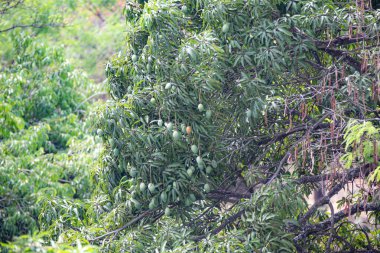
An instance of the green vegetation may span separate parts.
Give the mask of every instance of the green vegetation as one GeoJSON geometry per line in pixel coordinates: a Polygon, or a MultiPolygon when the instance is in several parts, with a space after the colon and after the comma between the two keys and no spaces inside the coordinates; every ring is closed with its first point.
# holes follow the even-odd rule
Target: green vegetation
{"type": "Polygon", "coordinates": [[[380,205],[379,189],[380,175],[380,61],[379,26],[380,14],[378,2],[314,0],[293,1],[199,0],[106,1],[102,0],[62,1],[7,0],[0,3],[0,51],[1,55],[0,94],[0,237],[2,252],[376,252],[380,249],[379,237],[380,205]],[[324,195],[309,206],[304,199],[319,187],[324,195]],[[357,224],[347,217],[364,214],[368,224],[357,224]],[[337,204],[332,200],[342,188],[351,189],[337,204]]]}
{"type": "Polygon", "coordinates": [[[91,197],[90,168],[95,165],[97,154],[101,148],[99,141],[95,141],[87,132],[83,111],[86,107],[84,100],[87,94],[86,89],[90,88],[90,82],[64,60],[61,50],[51,49],[38,42],[34,42],[32,37],[16,33],[12,39],[15,58],[10,63],[3,71],[0,78],[0,88],[2,92],[0,98],[1,115],[0,150],[0,238],[2,242],[10,241],[16,236],[49,229],[50,235],[56,238],[66,228],[86,222],[85,215],[85,200],[91,197]]]}
{"type": "MultiPolygon", "coordinates": [[[[76,8],[67,19],[68,26],[60,30],[60,33],[50,39],[50,44],[63,45],[66,57],[74,66],[83,70],[88,74],[90,78],[96,82],[102,82],[105,78],[104,73],[104,69],[109,57],[115,53],[121,50],[125,36],[124,29],[124,16],[122,15],[123,5],[121,1],[110,0],[106,1],[100,1],[89,0],[85,1],[75,1],[76,8]]],[[[104,87],[99,87],[99,89],[104,89],[104,87]]]]}
{"type": "MultiPolygon", "coordinates": [[[[92,192],[91,171],[95,166],[101,149],[101,141],[93,138],[89,132],[88,113],[88,97],[102,89],[94,85],[84,72],[77,69],[87,67],[81,62],[69,63],[64,55],[71,55],[63,46],[63,42],[75,32],[73,27],[65,33],[59,28],[65,25],[62,14],[74,15],[76,9],[65,2],[45,1],[42,5],[40,1],[1,1],[0,38],[1,69],[0,80],[0,203],[0,241],[4,243],[9,241],[16,240],[15,244],[8,244],[9,252],[44,251],[51,252],[76,250],[79,246],[70,247],[69,244],[60,246],[45,244],[52,239],[57,240],[65,231],[70,239],[76,242],[76,238],[71,237],[69,230],[80,225],[90,224],[86,214],[90,205],[89,200],[92,192]],[[35,235],[29,239],[28,235],[35,235]]],[[[100,61],[104,61],[107,56],[95,51],[100,61]]],[[[87,41],[77,40],[77,46],[83,45],[87,41]]],[[[92,29],[82,35],[91,37],[92,29]]],[[[88,253],[95,247],[83,247],[88,253]]],[[[80,52],[78,47],[71,54],[75,55],[80,52]]],[[[2,250],[7,251],[4,244],[2,250]]]]}

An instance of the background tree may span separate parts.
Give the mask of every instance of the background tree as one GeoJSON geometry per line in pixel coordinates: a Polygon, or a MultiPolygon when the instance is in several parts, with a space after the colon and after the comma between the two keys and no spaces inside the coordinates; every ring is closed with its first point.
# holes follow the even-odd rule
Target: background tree
{"type": "Polygon", "coordinates": [[[87,238],[92,242],[101,243],[110,251],[181,251],[234,252],[261,251],[266,252],[293,251],[304,252],[375,250],[380,247],[376,238],[378,230],[367,231],[345,220],[346,216],[366,211],[373,221],[377,220],[380,204],[372,198],[377,190],[379,150],[379,26],[380,11],[366,1],[221,1],[209,0],[187,1],[129,1],[126,6],[127,26],[125,52],[114,57],[106,67],[110,93],[112,98],[99,113],[97,134],[103,138],[106,148],[102,158],[102,167],[94,174],[98,184],[93,199],[101,226],[109,232],[103,234],[98,230],[90,230],[87,238]],[[330,198],[356,178],[368,179],[369,174],[371,179],[358,195],[349,195],[344,202],[346,209],[342,211],[331,209],[329,215],[319,212],[318,207],[330,203],[330,198]],[[303,199],[320,181],[325,181],[327,193],[311,207],[307,207],[303,199]]]}
{"type": "MultiPolygon", "coordinates": [[[[93,84],[98,80],[91,81],[87,76],[94,77],[95,70],[89,68],[81,61],[67,61],[75,56],[82,57],[87,54],[82,48],[86,46],[86,40],[74,37],[78,32],[78,23],[82,23],[82,36],[89,40],[94,37],[95,30],[100,30],[88,21],[82,20],[93,17],[83,7],[83,3],[76,1],[27,1],[0,1],[0,172],[0,252],[94,252],[96,247],[90,246],[81,246],[77,237],[71,236],[71,231],[77,227],[89,224],[92,216],[87,214],[92,189],[90,171],[95,165],[101,146],[98,138],[93,138],[90,134],[86,116],[90,113],[88,104],[93,101],[94,93],[104,90],[93,84]],[[66,239],[68,243],[60,243],[59,235],[66,239]],[[79,69],[88,69],[87,74],[79,69]],[[70,43],[76,47],[67,47],[70,43]]],[[[108,34],[115,27],[109,18],[109,11],[105,11],[102,3],[94,3],[107,14],[101,30],[108,34]]],[[[111,52],[98,51],[103,48],[99,43],[99,48],[91,47],[91,56],[102,62],[111,52]]],[[[105,44],[114,38],[97,34],[95,39],[105,44]]]]}

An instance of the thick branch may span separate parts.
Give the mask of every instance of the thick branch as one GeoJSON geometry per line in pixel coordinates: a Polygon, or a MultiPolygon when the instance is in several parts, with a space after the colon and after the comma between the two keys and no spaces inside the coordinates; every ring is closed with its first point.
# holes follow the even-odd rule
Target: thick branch
{"type": "Polygon", "coordinates": [[[366,41],[374,39],[374,38],[369,37],[364,34],[360,34],[355,38],[351,38],[347,36],[338,37],[334,39],[327,41],[323,41],[315,39],[311,37],[299,29],[297,28],[293,28],[294,33],[299,34],[303,38],[309,40],[314,43],[315,47],[322,51],[323,51],[336,58],[341,57],[344,62],[345,62],[354,68],[359,72],[362,73],[361,65],[359,61],[348,55],[348,53],[344,51],[333,48],[333,46],[339,46],[346,45],[357,42],[365,40],[366,41]]]}
{"type": "Polygon", "coordinates": [[[288,136],[298,132],[306,131],[311,128],[313,128],[313,130],[328,128],[330,127],[330,123],[321,123],[314,126],[305,124],[306,125],[297,126],[285,132],[281,133],[275,135],[264,139],[259,141],[257,144],[260,145],[267,144],[265,143],[271,142],[275,142],[280,141],[287,137],[288,136]]]}
{"type": "Polygon", "coordinates": [[[317,224],[308,225],[304,227],[303,233],[294,238],[295,243],[296,242],[302,240],[309,236],[309,235],[314,234],[327,229],[334,223],[336,223],[344,218],[359,212],[376,211],[380,211],[380,202],[375,202],[377,203],[364,203],[356,204],[351,207],[351,212],[347,212],[344,210],[341,211],[332,216],[333,217],[317,224]]]}
{"type": "Polygon", "coordinates": [[[349,179],[347,180],[352,180],[352,174],[353,173],[359,169],[360,168],[352,168],[347,171],[342,173],[335,173],[337,172],[324,174],[308,176],[304,176],[300,178],[295,180],[295,183],[299,184],[316,183],[325,180],[334,180],[340,178],[346,178],[350,177],[351,179],[349,179]]]}
{"type": "Polygon", "coordinates": [[[323,40],[325,41],[319,40],[315,40],[315,44],[319,47],[324,48],[334,47],[338,46],[347,45],[363,41],[369,41],[374,39],[373,37],[369,37],[365,34],[357,34],[356,37],[351,37],[347,35],[345,36],[336,37],[335,39],[329,40],[323,40]]]}
{"type": "MultiPolygon", "coordinates": [[[[340,191],[348,181],[352,180],[360,175],[362,169],[363,168],[360,167],[352,169],[341,179],[341,181],[334,186],[326,196],[325,196],[315,203],[313,205],[306,213],[306,214],[299,219],[300,224],[304,224],[315,212],[318,208],[319,207],[323,205],[328,203],[330,200],[330,198],[340,191]]],[[[370,166],[366,166],[367,170],[370,166]]]]}
{"type": "Polygon", "coordinates": [[[319,47],[319,49],[324,51],[330,55],[334,57],[341,57],[343,61],[344,61],[348,64],[354,68],[359,72],[361,73],[364,71],[362,71],[360,62],[353,58],[354,57],[349,56],[347,52],[340,50],[328,48],[319,47]]]}

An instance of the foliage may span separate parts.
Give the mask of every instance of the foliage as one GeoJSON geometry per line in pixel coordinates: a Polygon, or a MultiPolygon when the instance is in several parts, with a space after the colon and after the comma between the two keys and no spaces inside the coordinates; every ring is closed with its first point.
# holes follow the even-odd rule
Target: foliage
{"type": "Polygon", "coordinates": [[[28,253],[32,252],[53,253],[85,253],[98,252],[96,247],[88,245],[83,247],[79,240],[76,246],[63,245],[59,245],[53,242],[51,246],[46,246],[45,240],[44,236],[48,235],[45,233],[40,233],[34,236],[22,236],[18,237],[14,244],[6,245],[10,252],[21,253],[28,252],[28,253]]]}
{"type": "Polygon", "coordinates": [[[122,5],[121,1],[111,0],[83,0],[77,1],[67,0],[51,1],[25,0],[13,0],[0,3],[0,34],[1,44],[0,53],[2,61],[9,61],[14,56],[11,32],[17,34],[26,32],[31,33],[34,41],[43,41],[48,47],[62,47],[65,57],[73,67],[84,70],[93,79],[97,82],[104,81],[104,71],[103,71],[107,58],[115,52],[119,51],[124,36],[114,36],[115,32],[122,29],[122,14],[121,16],[122,5]]]}
{"type": "Polygon", "coordinates": [[[11,36],[0,35],[6,39],[0,85],[5,92],[0,95],[0,121],[6,126],[1,130],[0,155],[0,230],[1,241],[14,241],[2,245],[5,252],[93,252],[99,249],[105,252],[289,252],[374,251],[379,249],[377,224],[379,220],[380,204],[378,200],[380,85],[379,11],[376,2],[309,0],[296,1],[218,0],[175,0],[127,1],[125,6],[126,28],[117,34],[114,44],[94,37],[101,31],[108,31],[107,41],[118,26],[88,30],[76,26],[56,34],[47,28],[65,19],[45,6],[60,6],[70,13],[86,13],[77,20],[82,24],[89,12],[94,13],[101,27],[104,21],[120,19],[106,12],[99,12],[100,8],[113,8],[115,1],[64,1],[50,2],[37,8],[36,1],[20,1],[27,9],[0,7],[4,13],[0,24],[12,25],[25,20],[33,29],[21,31],[14,28],[11,36]],[[111,58],[105,69],[110,100],[94,110],[87,110],[88,97],[94,90],[84,75],[64,61],[62,50],[66,51],[76,67],[86,68],[95,78],[101,61],[109,52],[120,48],[125,37],[122,50],[111,58]],[[358,192],[350,192],[339,202],[342,207],[332,206],[333,197],[344,187],[357,180],[363,182],[358,192]],[[41,32],[51,32],[48,43],[58,43],[62,35],[65,44],[78,46],[62,49],[52,49],[40,43],[38,39],[49,37],[41,32]],[[322,184],[325,194],[313,204],[307,205],[305,197],[322,184]],[[350,221],[347,216],[364,214],[373,226],[365,228],[350,221]],[[43,14],[32,20],[30,10],[43,14]],[[95,49],[81,50],[89,41],[95,49]],[[97,137],[88,136],[89,125],[97,137]],[[22,19],[6,18],[18,13],[22,19]],[[322,205],[329,205],[328,213],[321,209],[322,205]],[[69,35],[79,36],[73,40],[68,39],[69,35]]]}
{"type": "MultiPolygon", "coordinates": [[[[63,62],[61,54],[55,51],[51,51],[40,45],[31,44],[19,51],[18,58],[3,72],[0,84],[3,91],[0,102],[8,108],[5,115],[1,115],[1,121],[10,123],[4,124],[0,148],[1,214],[1,224],[0,229],[1,241],[11,240],[13,236],[22,234],[40,228],[47,228],[54,224],[54,234],[59,234],[65,225],[84,220],[83,204],[75,199],[88,199],[90,195],[89,169],[96,156],[95,150],[100,148],[93,138],[87,135],[83,127],[83,119],[72,113],[84,108],[81,104],[83,97],[78,91],[79,87],[86,89],[88,81],[72,70],[68,64],[63,62]],[[16,115],[18,121],[9,121],[9,115],[16,115]]],[[[29,41],[26,37],[22,42],[29,41]]]]}
{"type": "MultiPolygon", "coordinates": [[[[379,48],[377,40],[379,33],[378,21],[380,13],[364,2],[304,1],[158,1],[130,2],[126,5],[127,29],[125,52],[114,56],[106,67],[110,94],[114,98],[99,111],[96,123],[98,135],[103,138],[106,149],[102,157],[102,168],[97,173],[98,188],[95,195],[95,199],[103,199],[106,212],[98,211],[102,224],[109,232],[95,237],[94,241],[110,240],[124,233],[119,239],[132,236],[138,228],[134,224],[146,226],[169,214],[181,224],[189,224],[186,230],[189,236],[181,250],[194,247],[200,251],[222,251],[227,247],[236,247],[243,251],[267,250],[271,252],[313,250],[348,249],[333,232],[316,234],[312,226],[322,225],[326,216],[318,215],[317,207],[324,204],[344,186],[346,172],[351,181],[359,176],[355,166],[372,171],[379,158],[370,140],[366,142],[364,157],[354,163],[349,160],[353,138],[378,131],[378,119],[373,124],[366,122],[366,118],[378,118],[379,48]],[[281,209],[263,208],[251,214],[257,205],[264,205],[274,195],[282,200],[294,195],[296,203],[302,203],[302,195],[307,194],[331,171],[335,171],[328,185],[329,194],[310,208],[300,204],[280,215],[281,209]],[[240,239],[236,242],[220,241],[220,233],[225,230],[227,234],[233,233],[240,239]],[[360,130],[347,123],[352,119],[360,120],[368,130],[360,130]],[[253,196],[262,189],[271,189],[269,194],[263,194],[264,202],[257,201],[253,196]],[[230,210],[222,210],[225,202],[240,203],[230,210]],[[290,184],[290,192],[277,188],[271,188],[273,184],[282,186],[290,184]],[[252,233],[252,226],[261,222],[263,227],[252,233]],[[211,240],[212,249],[202,248],[206,240],[211,240]],[[343,168],[340,161],[345,161],[347,169],[343,168]],[[202,219],[194,218],[203,211],[202,219]],[[248,203],[241,198],[256,200],[248,203]],[[255,217],[245,219],[245,214],[255,217]]],[[[368,194],[362,192],[357,203],[365,205],[368,194]]],[[[153,240],[163,234],[159,229],[147,235],[153,240]]],[[[344,215],[337,217],[335,226],[344,227],[344,215]]],[[[180,250],[164,243],[155,246],[157,251],[164,245],[166,250],[180,250]]],[[[126,244],[122,250],[128,251],[134,247],[126,244]]],[[[354,242],[352,247],[359,249],[362,244],[354,242]]],[[[141,242],[141,235],[134,240],[141,242]]]]}
{"type": "Polygon", "coordinates": [[[376,163],[380,155],[378,148],[380,137],[379,133],[379,129],[374,126],[371,122],[366,122],[360,123],[356,121],[351,121],[353,122],[349,122],[346,128],[346,132],[344,137],[345,141],[345,148],[346,154],[341,157],[341,159],[345,164],[348,169],[352,166],[353,162],[364,163],[376,163]]]}
{"type": "MultiPolygon", "coordinates": [[[[62,48],[49,47],[39,40],[34,30],[22,29],[14,29],[0,33],[1,40],[0,47],[2,52],[0,82],[0,124],[0,241],[4,243],[11,240],[16,236],[41,232],[34,237],[22,236],[12,244],[2,244],[1,252],[57,252],[58,248],[62,252],[94,252],[94,247],[74,247],[58,244],[47,246],[45,242],[56,240],[61,233],[71,227],[86,224],[92,217],[86,215],[86,201],[91,195],[90,169],[95,164],[97,155],[101,148],[100,143],[88,134],[83,113],[87,106],[85,99],[91,92],[91,83],[80,71],[76,70],[65,60],[62,48]]],[[[19,21],[32,22],[25,16],[32,15],[30,8],[38,12],[35,21],[48,24],[53,18],[52,9],[47,8],[47,4],[51,7],[55,1],[39,5],[32,1],[12,1],[11,6],[17,2],[18,4],[8,10],[5,3],[1,8],[8,11],[1,14],[1,29],[19,21]]]]}
{"type": "Polygon", "coordinates": [[[79,87],[86,88],[86,80],[80,76],[79,72],[73,70],[71,66],[65,62],[59,50],[50,50],[42,44],[33,43],[31,37],[27,36],[16,36],[13,41],[15,58],[10,66],[3,71],[0,78],[2,92],[1,99],[2,106],[7,109],[4,116],[6,128],[2,130],[5,133],[0,137],[8,137],[10,132],[17,129],[22,129],[25,122],[35,122],[54,115],[63,115],[81,109],[80,104],[84,97],[75,91],[79,87]]]}

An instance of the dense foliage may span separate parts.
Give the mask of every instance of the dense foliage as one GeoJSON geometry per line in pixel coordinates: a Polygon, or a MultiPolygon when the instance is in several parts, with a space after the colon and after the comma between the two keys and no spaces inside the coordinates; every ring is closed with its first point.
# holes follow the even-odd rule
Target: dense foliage
{"type": "MultiPolygon", "coordinates": [[[[109,232],[92,240],[111,242],[106,246],[111,251],[139,251],[142,237],[147,238],[142,247],[149,250],[160,249],[166,251],[261,251],[265,252],[349,250],[363,248],[378,248],[378,230],[373,230],[371,235],[343,219],[348,215],[337,211],[332,219],[316,211],[318,207],[330,203],[330,198],[345,186],[347,182],[359,177],[366,178],[377,166],[379,154],[378,144],[379,90],[379,12],[368,2],[342,1],[224,1],[201,0],[197,1],[150,1],[141,4],[129,2],[126,7],[127,23],[126,53],[115,56],[107,66],[106,71],[113,101],[106,104],[100,114],[97,133],[104,139],[107,150],[103,156],[102,169],[98,171],[98,198],[109,200],[113,210],[102,215],[102,224],[109,232]],[[325,177],[327,194],[309,209],[302,199],[325,177]],[[137,224],[154,227],[151,233],[134,235],[138,233],[137,224]]],[[[344,205],[354,213],[362,211],[379,211],[379,202],[371,202],[377,183],[370,184],[358,193],[347,196],[344,205]]]]}
{"type": "Polygon", "coordinates": [[[4,242],[10,240],[16,235],[24,234],[38,229],[54,226],[55,234],[60,234],[65,224],[77,223],[79,219],[83,219],[83,206],[78,204],[76,199],[88,199],[91,193],[90,188],[89,166],[93,163],[96,156],[93,150],[101,148],[85,131],[80,111],[84,109],[84,96],[77,91],[88,87],[88,80],[81,77],[80,73],[73,70],[70,65],[63,60],[60,50],[51,50],[38,43],[34,43],[30,37],[26,36],[14,37],[14,46],[16,58],[2,73],[0,79],[0,88],[2,92],[0,98],[0,105],[2,109],[0,114],[1,128],[0,141],[0,193],[1,197],[0,214],[0,239],[4,242]]]}
{"type": "MultiPolygon", "coordinates": [[[[113,28],[101,28],[120,18],[111,12],[120,1],[47,1],[46,5],[32,0],[13,0],[0,3],[1,70],[0,81],[0,226],[1,249],[5,252],[344,252],[379,252],[380,170],[379,163],[380,119],[380,14],[378,1],[283,0],[165,0],[129,1],[125,2],[126,27],[115,33],[113,28]],[[99,82],[99,65],[110,52],[123,49],[111,58],[105,68],[110,99],[95,109],[88,104],[98,91],[78,68],[86,69],[99,82]],[[65,14],[94,13],[99,26],[90,31],[76,27],[57,29],[66,24],[65,14]],[[305,198],[318,188],[323,193],[315,202],[307,203],[305,198]],[[366,222],[357,224],[351,216],[365,216],[366,222]],[[342,189],[348,189],[342,200],[333,200],[342,189]],[[57,48],[61,36],[69,47],[57,48]],[[64,51],[74,63],[65,62],[64,51]],[[105,37],[96,38],[97,33],[106,33],[105,37]],[[100,8],[110,9],[101,14],[100,8]],[[87,42],[91,46],[82,51],[87,42]]],[[[84,16],[77,19],[81,25],[84,16]]]]}
{"type": "MultiPolygon", "coordinates": [[[[1,65],[0,82],[0,230],[0,252],[25,252],[30,251],[47,252],[72,252],[83,249],[89,252],[95,249],[91,246],[85,247],[56,244],[50,246],[50,240],[57,240],[64,230],[68,233],[71,228],[89,223],[86,215],[92,190],[90,173],[96,162],[101,146],[99,140],[92,137],[89,133],[86,121],[88,101],[87,97],[97,90],[83,72],[76,69],[66,59],[64,53],[65,49],[60,44],[56,44],[49,38],[58,36],[58,27],[65,25],[61,14],[63,10],[70,10],[74,7],[61,2],[47,1],[42,4],[38,1],[2,1],[0,5],[0,61],[1,65]],[[2,244],[15,239],[14,243],[2,244]],[[17,239],[18,235],[25,235],[17,239]]],[[[70,237],[75,243],[77,238],[70,237]]]]}

